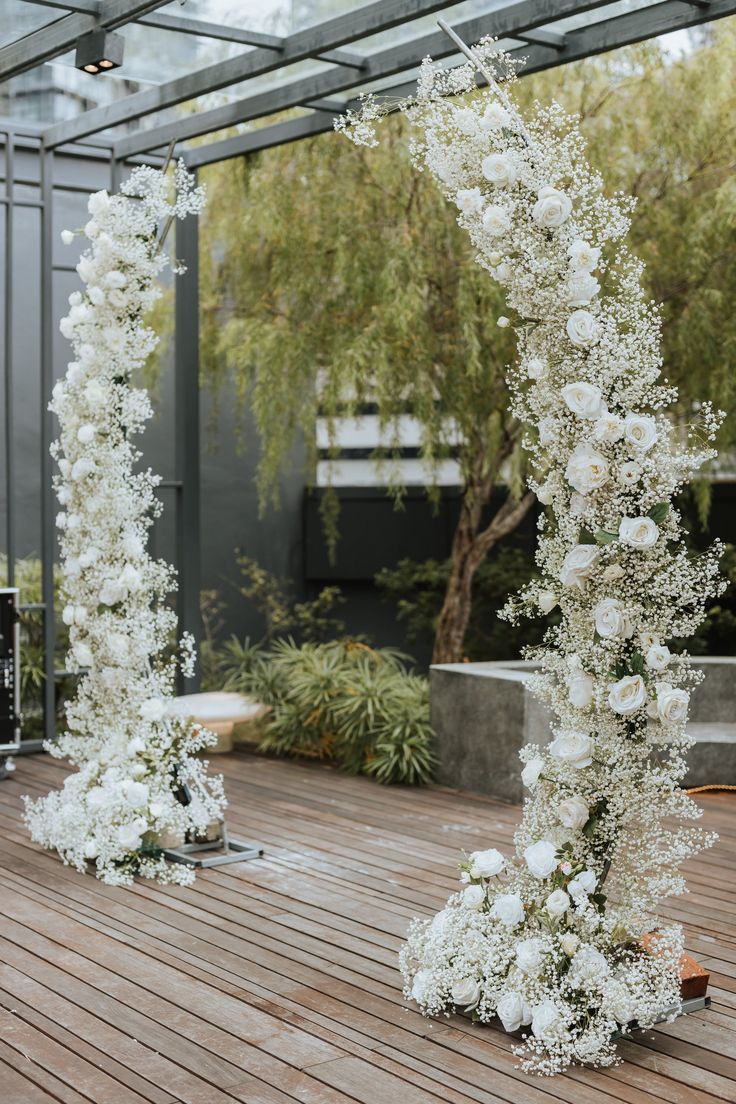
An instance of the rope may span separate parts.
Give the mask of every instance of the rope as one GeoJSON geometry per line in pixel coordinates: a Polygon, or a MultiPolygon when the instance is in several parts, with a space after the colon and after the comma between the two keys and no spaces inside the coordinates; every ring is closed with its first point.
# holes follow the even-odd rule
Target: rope
{"type": "Polygon", "coordinates": [[[724,784],[709,784],[691,788],[686,791],[690,795],[710,791],[736,791],[736,785],[724,784]]]}

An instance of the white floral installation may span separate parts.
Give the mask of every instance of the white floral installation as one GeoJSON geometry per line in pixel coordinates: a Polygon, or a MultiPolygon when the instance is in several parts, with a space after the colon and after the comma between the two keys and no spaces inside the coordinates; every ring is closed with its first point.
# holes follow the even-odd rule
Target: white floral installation
{"type": "MultiPolygon", "coordinates": [[[[166,882],[191,883],[192,869],[164,861],[163,840],[203,831],[225,806],[221,778],[207,776],[207,764],[197,754],[215,739],[176,708],[174,685],[178,667],[190,674],[195,658],[192,638],[185,635],[175,651],[176,614],[164,602],[177,583],[173,568],[147,554],[147,532],[162,506],[154,494],[160,477],[137,467],[142,456],[131,441],[153,414],[147,391],[131,385],[131,375],[140,370],[159,340],[143,319],[162,292],[156,278],[169,261],[158,233],[159,223],[199,213],[205,200],[181,162],[174,168],[174,200],[165,172],[147,167],[136,168],[116,196],[97,191],[87,201],[90,218],[82,232],[90,242],[76,268],[86,288],[69,296],[70,311],[60,322],[61,333],[73,343],[75,358],[54,388],[50,408],[59,418],[60,436],[51,449],[59,468],[53,484],[62,509],[56,520],[61,548],[63,619],[70,632],[69,670],[80,673],[78,692],[66,709],[68,731],[46,749],[76,766],[60,790],[26,803],[26,819],[35,841],[58,851],[64,861],[82,872],[94,861],[98,877],[109,884],[129,884],[136,874],[166,882]]],[[[61,239],[70,244],[75,233],[64,230],[61,239]]]]}
{"type": "MultiPolygon", "coordinates": [[[[604,194],[602,178],[589,167],[577,122],[554,103],[523,119],[508,89],[515,77],[513,62],[487,39],[473,50],[474,63],[447,70],[425,60],[416,97],[402,108],[415,129],[411,150],[415,166],[436,178],[478,251],[476,260],[506,289],[509,314],[497,324],[516,327],[519,360],[507,373],[513,411],[526,427],[524,442],[534,474],[529,483],[547,509],[539,523],[538,565],[541,577],[508,603],[502,615],[509,619],[559,608],[561,619],[546,635],[530,685],[555,713],[549,745],[524,747],[522,779],[529,791],[511,859],[492,849],[471,854],[461,865],[463,887],[432,920],[414,920],[400,958],[407,992],[427,1015],[463,1008],[484,1023],[498,1016],[507,1032],[523,1031],[515,1050],[525,1070],[553,1075],[578,1062],[604,1066],[617,1062],[615,1034],[632,1022],[644,1028],[679,1011],[682,932],[677,925],[662,926],[655,913],[660,899],[685,891],[679,864],[714,839],[684,822],[698,819],[700,811],[679,784],[686,770],[688,699],[697,678],[686,653],[673,654],[668,644],[691,634],[703,618],[706,598],[720,591],[718,545],[700,557],[689,553],[672,497],[708,458],[722,414],[704,406],[701,427],[680,444],[678,425],[664,412],[677,396],[661,372],[659,313],[641,289],[642,265],[624,245],[634,200],[604,194]],[[475,71],[485,74],[489,87],[478,92],[475,71]]],[[[374,144],[373,123],[384,110],[369,98],[362,115],[339,127],[366,144],[374,144]]]]}

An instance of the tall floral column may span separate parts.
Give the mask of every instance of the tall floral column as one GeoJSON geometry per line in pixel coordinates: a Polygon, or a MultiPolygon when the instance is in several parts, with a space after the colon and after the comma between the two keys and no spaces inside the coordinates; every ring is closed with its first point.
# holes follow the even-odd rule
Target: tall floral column
{"type": "MultiPolygon", "coordinates": [[[[70,311],[59,326],[75,350],[64,379],[55,385],[51,406],[62,430],[51,450],[59,468],[54,483],[61,509],[56,520],[61,544],[63,616],[70,633],[69,670],[80,672],[79,692],[67,708],[67,731],[47,750],[77,767],[60,790],[26,804],[26,818],[34,839],[81,871],[94,862],[99,877],[111,884],[127,884],[137,874],[166,881],[191,881],[191,869],[164,862],[159,841],[168,835],[204,830],[225,806],[221,780],[207,776],[207,764],[196,755],[213,738],[177,709],[173,692],[178,665],[190,672],[194,661],[193,639],[185,637],[175,649],[176,616],[165,600],[176,584],[174,569],[147,554],[147,531],[162,508],[154,493],[160,478],[139,465],[141,454],[132,442],[153,414],[148,394],[131,381],[159,340],[145,322],[145,314],[161,294],[157,279],[167,262],[157,231],[163,221],[197,214],[205,199],[181,163],[174,171],[175,199],[169,199],[169,183],[162,171],[137,168],[116,196],[101,191],[89,197],[89,219],[83,232],[90,243],[76,268],[86,288],[69,296],[70,311]]],[[[63,231],[62,240],[70,244],[74,233],[63,231]]]]}
{"type": "MultiPolygon", "coordinates": [[[[706,459],[721,415],[704,407],[699,430],[684,431],[669,412],[677,394],[661,376],[659,313],[641,289],[642,266],[625,245],[633,200],[605,193],[602,179],[588,164],[578,124],[553,103],[523,120],[506,88],[514,81],[512,62],[489,43],[475,49],[481,65],[502,80],[478,94],[473,65],[445,71],[425,61],[416,98],[403,108],[415,129],[411,151],[417,168],[435,177],[477,250],[477,261],[507,289],[508,314],[497,323],[516,328],[519,356],[507,374],[512,409],[526,427],[525,444],[534,474],[529,483],[547,509],[540,519],[537,561],[542,578],[509,602],[504,614],[510,620],[560,607],[561,623],[547,632],[542,648],[528,654],[541,665],[530,685],[554,712],[550,743],[524,748],[522,778],[529,791],[511,859],[493,849],[472,854],[462,865],[463,888],[434,919],[415,921],[400,959],[408,993],[427,1015],[462,1007],[484,1022],[498,1015],[507,1031],[523,1031],[518,1050],[525,1068],[551,1075],[578,1061],[607,1066],[617,1060],[613,1033],[632,1020],[645,1027],[678,1003],[682,933],[676,925],[661,926],[656,914],[659,899],[685,890],[679,864],[712,841],[691,824],[701,813],[680,786],[690,739],[686,734],[689,693],[697,678],[685,652],[675,653],[672,641],[689,636],[702,619],[708,595],[718,592],[718,547],[699,557],[688,550],[673,497],[706,459]]],[[[354,128],[356,140],[373,143],[372,120],[381,112],[370,99],[354,128]]]]}

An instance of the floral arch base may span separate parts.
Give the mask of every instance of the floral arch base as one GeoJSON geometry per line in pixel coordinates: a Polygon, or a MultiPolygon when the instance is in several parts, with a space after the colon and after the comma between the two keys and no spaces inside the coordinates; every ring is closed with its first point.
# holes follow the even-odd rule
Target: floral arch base
{"type": "MultiPolygon", "coordinates": [[[[133,383],[158,341],[145,316],[161,294],[157,278],[168,262],[158,227],[200,212],[205,197],[181,163],[174,168],[174,198],[165,172],[147,167],[135,169],[119,194],[95,193],[88,202],[89,220],[81,231],[90,243],[76,266],[85,290],[73,292],[60,328],[75,350],[64,379],[55,384],[51,406],[60,423],[60,437],[51,450],[59,468],[53,483],[61,508],[56,520],[61,546],[63,618],[70,631],[69,671],[80,673],[78,693],[66,709],[67,731],[46,750],[76,767],[59,790],[26,803],[26,819],[34,839],[82,872],[93,863],[99,878],[112,885],[129,884],[135,875],[182,883],[193,880],[193,869],[165,861],[166,844],[203,832],[222,816],[225,800],[220,777],[211,777],[198,753],[216,739],[179,710],[173,693],[177,671],[194,672],[193,640],[186,636],[175,647],[176,615],[165,600],[176,584],[175,572],[166,562],[153,560],[146,549],[148,529],[162,508],[154,493],[160,478],[139,466],[141,455],[132,441],[154,413],[146,390],[133,383]]],[[[62,239],[70,245],[75,233],[63,230],[62,239]]]]}
{"type": "MultiPolygon", "coordinates": [[[[703,618],[706,599],[719,591],[719,546],[697,559],[688,550],[673,496],[710,457],[721,414],[705,406],[700,427],[685,434],[671,413],[677,392],[661,376],[659,312],[642,291],[642,265],[625,244],[634,202],[621,195],[606,196],[600,176],[589,166],[577,121],[555,104],[540,106],[525,120],[514,102],[512,60],[486,40],[471,53],[472,63],[448,70],[425,60],[415,98],[401,106],[413,129],[411,152],[415,167],[435,177],[477,250],[477,260],[507,291],[508,316],[497,321],[516,330],[518,358],[507,374],[512,410],[522,423],[532,474],[528,482],[547,509],[540,521],[537,561],[541,577],[508,603],[502,615],[510,620],[559,606],[561,620],[534,655],[541,668],[529,683],[555,714],[550,745],[522,749],[522,779],[529,791],[511,859],[492,849],[472,854],[461,866],[463,887],[431,920],[414,920],[400,958],[407,992],[427,1015],[463,1008],[484,1023],[498,1016],[507,1032],[522,1032],[516,1050],[526,1070],[553,1075],[578,1062],[606,1066],[618,1061],[615,1037],[631,1021],[645,1028],[680,1005],[681,929],[656,918],[659,900],[685,890],[679,865],[714,840],[692,824],[701,812],[679,786],[691,740],[686,733],[689,691],[698,679],[685,652],[671,652],[668,642],[690,636],[703,618]],[[475,71],[482,71],[489,87],[478,93],[475,71]]],[[[374,123],[385,110],[368,96],[361,112],[340,125],[354,141],[375,145],[374,123]]]]}

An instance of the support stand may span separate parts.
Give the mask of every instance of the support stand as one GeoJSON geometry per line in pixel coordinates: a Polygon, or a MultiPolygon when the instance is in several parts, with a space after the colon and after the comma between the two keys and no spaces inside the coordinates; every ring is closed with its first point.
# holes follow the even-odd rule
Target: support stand
{"type": "Polygon", "coordinates": [[[225,821],[219,823],[219,835],[211,840],[185,842],[177,848],[168,848],[163,851],[164,856],[171,861],[199,869],[208,868],[240,861],[245,861],[262,857],[264,852],[261,846],[230,838],[225,821]],[[203,855],[202,853],[216,850],[220,853],[214,855],[203,855]]]}

